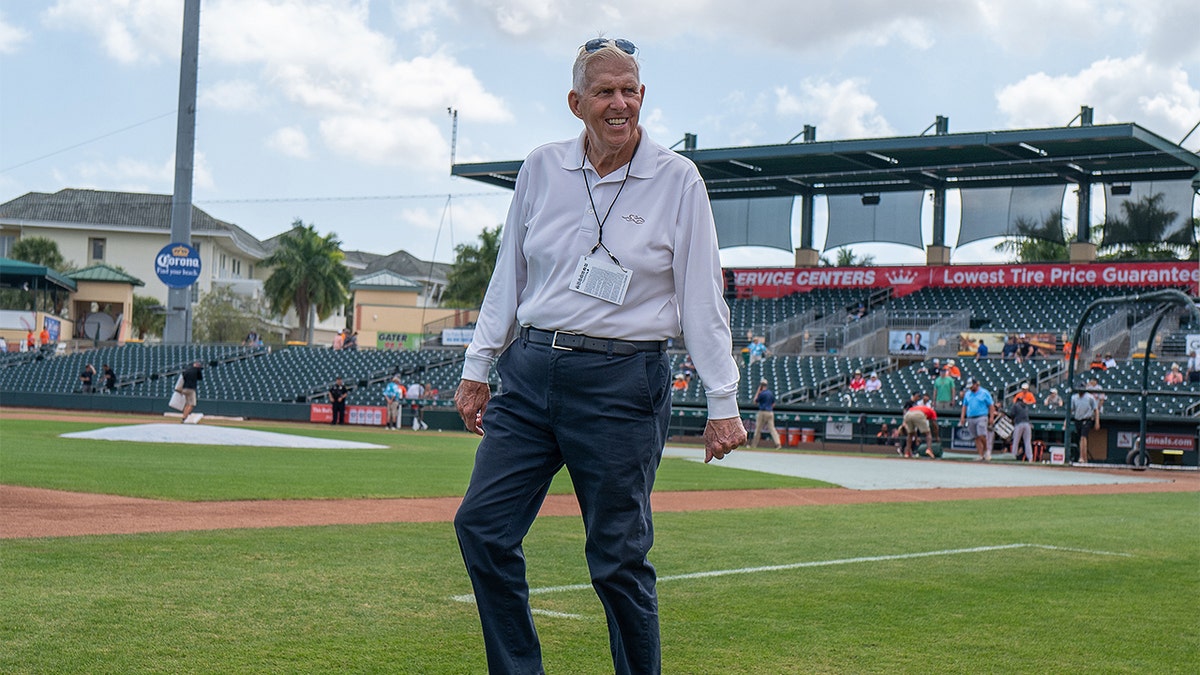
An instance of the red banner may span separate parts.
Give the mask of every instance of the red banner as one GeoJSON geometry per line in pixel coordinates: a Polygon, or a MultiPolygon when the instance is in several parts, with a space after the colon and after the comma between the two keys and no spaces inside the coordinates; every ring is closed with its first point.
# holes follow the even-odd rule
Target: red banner
{"type": "Polygon", "coordinates": [[[1186,293],[1200,296],[1200,266],[1193,262],[1175,262],[1133,263],[1045,264],[861,267],[839,268],[744,268],[727,270],[726,277],[732,288],[726,288],[731,297],[775,298],[816,289],[871,289],[892,288],[894,297],[900,297],[927,287],[1078,287],[1131,286],[1147,288],[1183,287],[1186,293]]]}
{"type": "MultiPolygon", "coordinates": [[[[349,405],[346,409],[346,424],[356,425],[383,426],[386,416],[386,408],[382,406],[349,405]]],[[[310,422],[330,424],[332,420],[332,403],[312,403],[310,407],[310,422]]]]}

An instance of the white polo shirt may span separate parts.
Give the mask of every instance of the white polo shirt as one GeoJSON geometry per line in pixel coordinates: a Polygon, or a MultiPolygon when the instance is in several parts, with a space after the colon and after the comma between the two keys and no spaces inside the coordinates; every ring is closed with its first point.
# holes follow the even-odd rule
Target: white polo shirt
{"type": "MultiPolygon", "coordinates": [[[[505,225],[496,266],[466,356],[463,379],[484,382],[495,358],[517,337],[521,326],[581,333],[594,337],[633,340],[662,340],[682,335],[706,389],[709,418],[720,419],[738,416],[736,395],[739,373],[733,357],[728,308],[725,302],[715,226],[704,183],[693,162],[652,141],[642,128],[640,144],[628,168],[622,167],[600,178],[583,152],[584,133],[574,139],[543,145],[532,152],[522,165],[505,225]],[[589,253],[598,240],[598,219],[604,222],[603,243],[632,275],[623,304],[617,305],[569,289],[581,256],[589,253]]],[[[602,248],[591,256],[593,260],[611,262],[602,248]]]]}

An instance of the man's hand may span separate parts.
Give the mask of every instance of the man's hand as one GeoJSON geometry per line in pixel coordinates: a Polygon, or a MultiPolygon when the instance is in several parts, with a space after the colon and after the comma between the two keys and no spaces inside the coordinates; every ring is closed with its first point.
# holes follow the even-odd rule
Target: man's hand
{"type": "Polygon", "coordinates": [[[729,452],[745,443],[747,439],[747,434],[742,420],[738,417],[720,419],[711,419],[707,422],[704,433],[705,445],[705,464],[714,459],[721,460],[729,452]]]}
{"type": "Polygon", "coordinates": [[[490,397],[490,389],[487,383],[464,379],[460,381],[454,396],[455,406],[464,424],[470,432],[483,436],[482,417],[490,397]]]}

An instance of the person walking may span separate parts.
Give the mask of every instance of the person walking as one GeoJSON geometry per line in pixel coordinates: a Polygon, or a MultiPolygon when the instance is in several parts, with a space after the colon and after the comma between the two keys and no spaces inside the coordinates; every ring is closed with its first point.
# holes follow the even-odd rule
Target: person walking
{"type": "Polygon", "coordinates": [[[1029,404],[1026,399],[1018,395],[1009,406],[1007,413],[1013,424],[1013,429],[1011,439],[1011,451],[1014,457],[1019,460],[1023,457],[1025,461],[1032,463],[1034,459],[1032,447],[1032,427],[1029,415],[1029,404]]]}
{"type": "Polygon", "coordinates": [[[186,400],[182,412],[182,418],[181,422],[185,423],[197,405],[198,397],[198,382],[203,379],[203,363],[198,360],[193,362],[192,366],[185,369],[181,374],[181,381],[180,390],[186,400]]]}
{"type": "Polygon", "coordinates": [[[386,415],[385,429],[398,429],[399,415],[401,400],[404,396],[403,386],[400,383],[400,377],[397,375],[392,378],[385,387],[383,391],[383,395],[385,399],[386,415]]]}
{"type": "Polygon", "coordinates": [[[1078,454],[1074,459],[1082,463],[1089,463],[1088,446],[1088,434],[1090,428],[1100,429],[1100,407],[1095,397],[1089,392],[1085,390],[1076,390],[1072,395],[1069,402],[1074,428],[1074,434],[1078,439],[1078,454]]]}
{"type": "Polygon", "coordinates": [[[994,421],[995,411],[995,404],[990,392],[982,387],[978,379],[972,377],[968,379],[967,390],[963,392],[960,419],[960,426],[965,426],[972,435],[978,456],[975,461],[991,461],[991,428],[994,421]]]}
{"type": "Polygon", "coordinates": [[[585,127],[579,137],[538,147],[526,158],[519,171],[494,270],[480,311],[454,402],[467,430],[481,435],[469,486],[453,523],[473,589],[490,673],[542,673],[541,648],[531,614],[522,543],[557,472],[565,466],[570,473],[584,521],[586,558],[593,587],[604,609],[615,673],[660,673],[661,653],[655,568],[646,558],[655,538],[649,497],[668,433],[671,374],[667,343],[683,333],[706,391],[705,461],[720,460],[747,440],[736,399],[739,372],[734,359],[715,225],[703,180],[692,161],[651,140],[638,120],[644,94],[635,47],[629,40],[596,38],[578,48],[567,103],[585,127]],[[492,397],[487,376],[494,363],[504,387],[492,397]]]}
{"type": "Polygon", "coordinates": [[[781,444],[779,435],[775,427],[774,414],[775,396],[769,387],[767,379],[761,379],[753,401],[758,407],[751,446],[757,448],[762,432],[767,432],[772,439],[775,449],[781,449],[781,444]]]}

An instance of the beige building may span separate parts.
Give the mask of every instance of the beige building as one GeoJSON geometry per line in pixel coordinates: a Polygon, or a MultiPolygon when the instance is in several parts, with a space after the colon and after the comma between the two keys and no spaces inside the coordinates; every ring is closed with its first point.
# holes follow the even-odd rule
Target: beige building
{"type": "MultiPolygon", "coordinates": [[[[23,237],[44,237],[55,242],[66,261],[79,268],[102,265],[123,270],[131,279],[144,281],[137,294],[152,296],[165,306],[169,288],[156,277],[154,258],[170,241],[171,196],[78,189],[64,189],[54,193],[32,192],[0,205],[0,257],[7,257],[14,243],[23,237]]],[[[409,349],[420,345],[420,335],[474,320],[474,312],[437,308],[451,265],[422,261],[402,250],[386,255],[355,251],[345,251],[345,263],[356,279],[350,288],[361,307],[349,318],[341,307],[314,327],[314,342],[329,344],[338,330],[345,327],[360,331],[359,343],[362,348],[385,348],[400,335],[407,336],[409,349]]],[[[222,221],[193,206],[190,244],[197,249],[201,262],[200,276],[192,286],[192,303],[215,288],[225,286],[246,297],[265,302],[262,285],[271,272],[258,264],[274,250],[282,233],[262,242],[235,224],[222,221]]],[[[280,335],[300,325],[293,312],[274,321],[280,335]]],[[[84,329],[78,312],[92,310],[90,299],[87,306],[70,306],[66,312],[75,324],[75,333],[84,329]]]]}

